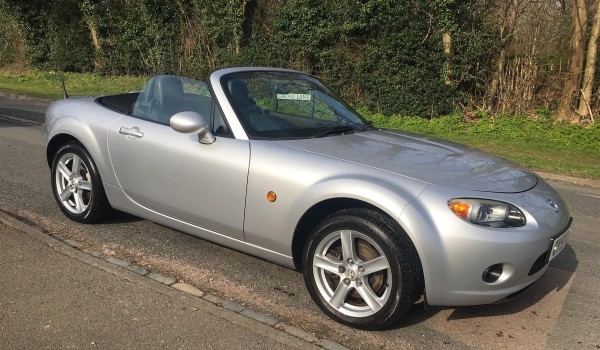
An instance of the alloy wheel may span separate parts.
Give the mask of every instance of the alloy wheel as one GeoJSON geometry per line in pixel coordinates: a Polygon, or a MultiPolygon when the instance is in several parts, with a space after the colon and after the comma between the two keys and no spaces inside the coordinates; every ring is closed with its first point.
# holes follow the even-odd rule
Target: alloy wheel
{"type": "Polygon", "coordinates": [[[391,294],[392,273],[389,262],[382,250],[375,242],[365,234],[354,230],[340,230],[329,233],[318,245],[315,252],[313,262],[313,273],[316,285],[323,298],[335,309],[342,314],[353,317],[367,317],[375,314],[386,304],[391,294]]]}
{"type": "Polygon", "coordinates": [[[80,214],[86,211],[90,203],[92,196],[92,185],[90,172],[84,161],[76,153],[65,153],[59,160],[56,167],[55,176],[55,181],[56,191],[63,207],[72,213],[76,214],[80,214]]]}

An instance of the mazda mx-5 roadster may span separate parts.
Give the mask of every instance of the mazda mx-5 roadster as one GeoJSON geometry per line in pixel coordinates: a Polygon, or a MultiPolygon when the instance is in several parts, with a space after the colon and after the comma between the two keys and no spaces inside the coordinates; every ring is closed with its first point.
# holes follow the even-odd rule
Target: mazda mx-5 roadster
{"type": "Polygon", "coordinates": [[[293,70],[254,67],[221,69],[212,73],[207,82],[171,75],[158,75],[148,80],[142,91],[95,97],[69,97],[51,104],[46,115],[47,160],[51,170],[51,185],[58,205],[68,218],[87,224],[105,218],[117,209],[175,229],[301,271],[310,295],[325,313],[343,324],[362,329],[381,329],[397,321],[422,297],[429,306],[457,306],[493,303],[523,290],[543,275],[550,262],[564,248],[571,218],[563,200],[547,183],[534,174],[510,162],[458,144],[404,132],[376,129],[314,76],[293,70]]]}

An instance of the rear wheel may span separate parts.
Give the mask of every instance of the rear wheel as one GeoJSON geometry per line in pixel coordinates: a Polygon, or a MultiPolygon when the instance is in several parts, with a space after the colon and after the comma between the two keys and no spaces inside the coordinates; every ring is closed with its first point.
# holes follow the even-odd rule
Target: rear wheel
{"type": "Polygon", "coordinates": [[[305,248],[304,257],[304,276],[307,287],[313,299],[330,317],[349,326],[362,329],[381,329],[397,321],[413,305],[419,292],[420,263],[414,246],[404,231],[390,219],[374,211],[359,209],[352,209],[338,212],[328,217],[318,224],[305,248]]]}
{"type": "Polygon", "coordinates": [[[59,148],[55,154],[53,159],[51,175],[52,185],[54,196],[63,213],[72,220],[84,223],[90,223],[98,220],[104,217],[110,207],[108,203],[99,173],[92,159],[86,150],[78,144],[74,143],[67,143],[59,148]]]}

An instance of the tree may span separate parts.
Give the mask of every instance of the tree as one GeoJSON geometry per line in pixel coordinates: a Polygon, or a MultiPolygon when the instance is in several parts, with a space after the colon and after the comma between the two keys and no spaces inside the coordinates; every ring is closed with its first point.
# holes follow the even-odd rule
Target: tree
{"type": "Polygon", "coordinates": [[[595,0],[595,8],[596,8],[591,31],[589,38],[587,52],[586,63],[581,90],[582,94],[579,102],[578,113],[582,116],[586,116],[591,113],[591,108],[590,106],[592,94],[592,88],[594,84],[594,80],[597,57],[597,48],[598,38],[600,34],[600,0],[595,0]]]}
{"type": "Polygon", "coordinates": [[[573,26],[570,45],[570,54],[569,67],[563,90],[558,112],[558,121],[562,121],[567,120],[574,123],[579,122],[579,118],[572,110],[572,102],[574,97],[578,96],[581,79],[584,60],[585,46],[585,36],[587,25],[587,5],[585,0],[574,0],[572,7],[572,16],[573,26]]]}
{"type": "Polygon", "coordinates": [[[18,24],[22,37],[26,44],[26,54],[30,63],[34,66],[40,66],[49,62],[50,44],[50,39],[48,38],[49,16],[52,4],[49,1],[35,0],[25,2],[14,0],[5,0],[7,8],[18,24]]]}
{"type": "Polygon", "coordinates": [[[494,97],[496,94],[500,80],[504,74],[506,63],[507,63],[509,48],[514,36],[518,15],[518,11],[520,4],[520,0],[506,0],[501,2],[502,4],[501,8],[503,16],[503,19],[499,29],[501,48],[496,64],[496,68],[490,90],[490,96],[494,97]]]}
{"type": "Polygon", "coordinates": [[[444,76],[445,84],[448,85],[452,84],[452,73],[453,67],[452,62],[453,56],[452,41],[452,37],[449,31],[444,31],[442,34],[442,39],[445,58],[444,71],[444,76]]]}
{"type": "Polygon", "coordinates": [[[25,55],[25,44],[18,27],[18,24],[4,0],[0,0],[0,67],[7,65],[11,65],[16,68],[24,69],[27,67],[25,55]]]}

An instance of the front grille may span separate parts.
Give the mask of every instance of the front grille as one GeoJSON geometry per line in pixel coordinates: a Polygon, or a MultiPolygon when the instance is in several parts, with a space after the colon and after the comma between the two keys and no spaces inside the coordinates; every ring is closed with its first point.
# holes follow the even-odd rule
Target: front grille
{"type": "Polygon", "coordinates": [[[528,274],[530,276],[538,272],[545,266],[548,261],[549,253],[550,255],[550,249],[539,256],[534,263],[531,268],[528,274]]]}

